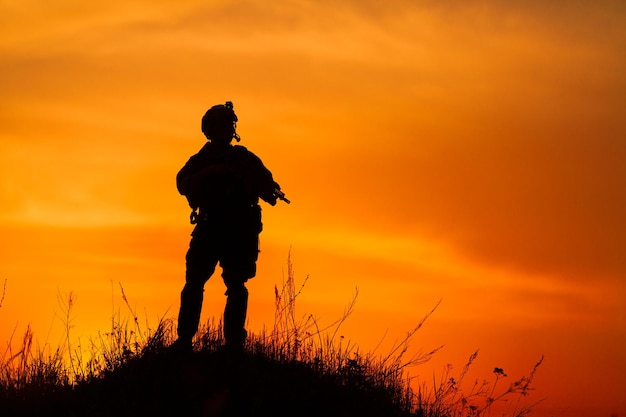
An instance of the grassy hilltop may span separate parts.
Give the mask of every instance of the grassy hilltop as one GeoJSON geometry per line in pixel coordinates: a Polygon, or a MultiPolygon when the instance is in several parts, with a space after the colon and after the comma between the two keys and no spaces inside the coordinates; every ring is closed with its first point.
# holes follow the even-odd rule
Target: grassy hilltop
{"type": "Polygon", "coordinates": [[[325,372],[322,367],[291,360],[269,357],[265,346],[251,344],[246,352],[234,353],[205,346],[198,351],[188,355],[174,354],[161,345],[137,355],[128,352],[128,358],[111,369],[70,385],[55,369],[47,369],[41,364],[40,374],[14,388],[0,390],[0,416],[54,415],[59,416],[299,416],[410,416],[400,397],[394,398],[391,391],[373,381],[355,364],[348,364],[338,373],[325,372]]]}
{"type": "MultiPolygon", "coordinates": [[[[183,416],[234,417],[247,416],[430,417],[488,416],[493,414],[494,406],[506,399],[515,406],[506,415],[523,416],[531,411],[522,401],[531,391],[530,385],[541,359],[528,375],[496,391],[499,380],[507,376],[501,368],[494,369],[495,383],[474,383],[469,392],[462,392],[463,379],[475,357],[475,352],[457,378],[444,374],[436,386],[413,389],[405,371],[407,367],[427,361],[437,350],[417,356],[405,357],[410,339],[430,315],[432,311],[386,356],[363,355],[354,345],[334,338],[338,329],[351,312],[356,296],[341,319],[322,329],[312,316],[298,321],[295,316],[295,301],[302,288],[296,291],[290,266],[282,291],[276,291],[275,327],[265,335],[250,335],[242,353],[224,350],[220,323],[207,323],[194,340],[194,352],[177,352],[170,348],[175,336],[172,320],[162,320],[155,330],[146,334],[140,331],[136,316],[131,320],[114,319],[111,331],[91,341],[88,354],[72,346],[62,346],[51,352],[34,351],[32,332],[27,328],[19,351],[0,352],[0,416],[50,416],[87,417],[183,416]]],[[[67,308],[71,308],[72,300],[70,295],[67,308]]]]}

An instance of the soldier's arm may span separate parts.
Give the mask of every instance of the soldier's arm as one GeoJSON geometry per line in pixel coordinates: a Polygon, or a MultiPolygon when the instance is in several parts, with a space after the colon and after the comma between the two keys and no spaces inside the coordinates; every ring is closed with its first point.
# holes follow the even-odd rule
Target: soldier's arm
{"type": "Polygon", "coordinates": [[[183,176],[177,181],[179,192],[184,195],[197,189],[208,178],[217,174],[223,174],[232,171],[232,168],[225,164],[217,164],[203,167],[202,169],[196,172],[183,176]]]}
{"type": "Polygon", "coordinates": [[[263,164],[259,158],[258,161],[258,166],[256,178],[257,180],[257,188],[259,193],[259,197],[270,205],[274,206],[277,202],[278,194],[277,196],[276,190],[280,190],[280,185],[273,180],[272,174],[263,164]]]}
{"type": "Polygon", "coordinates": [[[196,155],[190,159],[184,167],[178,172],[176,179],[177,187],[180,194],[186,196],[194,192],[205,180],[214,175],[221,174],[232,171],[232,167],[227,164],[222,163],[216,164],[202,164],[200,158],[196,155]]]}
{"type": "Polygon", "coordinates": [[[240,152],[245,152],[245,156],[242,160],[242,164],[241,168],[245,173],[247,183],[256,194],[259,197],[264,201],[273,206],[277,203],[277,198],[289,203],[289,201],[280,190],[280,185],[273,180],[272,174],[265,166],[259,157],[242,146],[237,146],[240,152]]]}

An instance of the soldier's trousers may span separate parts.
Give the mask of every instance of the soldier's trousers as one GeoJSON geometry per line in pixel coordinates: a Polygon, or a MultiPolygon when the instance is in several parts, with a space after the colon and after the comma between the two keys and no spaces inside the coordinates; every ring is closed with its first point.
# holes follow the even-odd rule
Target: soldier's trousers
{"type": "Polygon", "coordinates": [[[205,223],[198,224],[194,230],[186,258],[186,277],[185,284],[181,293],[181,302],[178,320],[178,335],[179,339],[190,342],[198,329],[203,299],[204,285],[213,274],[218,264],[222,267],[222,277],[227,289],[225,294],[227,298],[223,318],[223,330],[226,343],[230,345],[241,345],[245,341],[247,334],[245,327],[248,299],[248,292],[244,284],[256,274],[256,262],[258,258],[258,234],[256,229],[231,228],[227,230],[223,226],[205,223]]]}

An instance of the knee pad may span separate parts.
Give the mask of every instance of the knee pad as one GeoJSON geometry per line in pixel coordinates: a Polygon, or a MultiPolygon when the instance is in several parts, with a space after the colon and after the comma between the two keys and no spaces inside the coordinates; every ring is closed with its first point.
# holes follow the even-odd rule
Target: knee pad
{"type": "Polygon", "coordinates": [[[227,286],[227,290],[225,293],[226,296],[241,297],[246,297],[246,299],[248,295],[248,291],[246,287],[245,288],[245,283],[238,283],[240,284],[231,285],[227,286]]]}
{"type": "Polygon", "coordinates": [[[202,294],[204,291],[204,283],[199,282],[189,281],[190,282],[186,282],[184,286],[183,285],[182,293],[188,294],[191,293],[198,293],[202,294]]]}

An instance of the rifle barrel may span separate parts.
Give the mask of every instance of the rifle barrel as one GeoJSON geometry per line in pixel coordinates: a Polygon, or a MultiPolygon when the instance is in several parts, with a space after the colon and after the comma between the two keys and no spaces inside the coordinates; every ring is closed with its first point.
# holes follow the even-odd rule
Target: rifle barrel
{"type": "Polygon", "coordinates": [[[290,204],[290,200],[286,198],[285,194],[279,189],[275,189],[274,192],[277,198],[278,198],[288,204],[290,204]]]}

